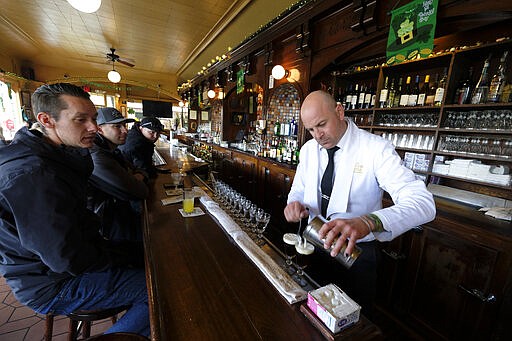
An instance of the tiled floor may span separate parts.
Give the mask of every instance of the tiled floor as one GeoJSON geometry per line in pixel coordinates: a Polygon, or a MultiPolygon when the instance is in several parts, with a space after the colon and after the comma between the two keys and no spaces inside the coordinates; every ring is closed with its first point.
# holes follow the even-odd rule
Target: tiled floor
{"type": "MultiPolygon", "coordinates": [[[[9,287],[5,282],[4,278],[0,276],[0,341],[33,341],[44,340],[45,322],[45,316],[34,312],[29,308],[22,305],[16,300],[9,287]]],[[[58,341],[63,341],[67,340],[68,332],[68,324],[69,320],[63,316],[57,316],[54,321],[53,340],[58,341]]],[[[111,326],[110,318],[93,323],[91,335],[99,334],[103,332],[111,326]]]]}

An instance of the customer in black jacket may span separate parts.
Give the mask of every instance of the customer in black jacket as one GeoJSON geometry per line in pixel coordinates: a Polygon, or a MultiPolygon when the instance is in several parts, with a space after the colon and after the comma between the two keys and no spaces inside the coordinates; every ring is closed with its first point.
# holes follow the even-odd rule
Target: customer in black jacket
{"type": "Polygon", "coordinates": [[[158,139],[163,128],[161,123],[156,117],[144,117],[140,123],[135,123],[129,131],[125,144],[119,147],[125,158],[129,161],[136,167],[142,169],[148,173],[150,177],[156,176],[156,169],[153,163],[154,144],[158,139]]]}
{"type": "Polygon", "coordinates": [[[136,169],[132,164],[125,159],[117,147],[125,143],[128,131],[125,124],[136,120],[125,118],[116,108],[99,108],[97,118],[98,130],[93,146],[90,150],[94,165],[94,169],[89,181],[88,207],[101,217],[102,225],[102,233],[104,237],[113,240],[125,240],[142,241],[141,224],[141,201],[147,197],[149,192],[146,184],[147,176],[144,171],[136,169]]]}
{"type": "Polygon", "coordinates": [[[76,310],[100,309],[130,304],[131,308],[107,332],[131,332],[149,336],[149,322],[148,301],[144,269],[134,267],[142,260],[134,256],[133,250],[127,250],[104,239],[99,232],[99,220],[95,214],[86,208],[87,181],[94,167],[88,148],[92,147],[96,134],[96,110],[87,93],[80,88],[70,84],[62,83],[41,86],[34,93],[31,101],[41,130],[22,128],[17,132],[11,144],[0,149],[0,271],[16,297],[20,302],[43,314],[50,313],[64,315],[76,310]]]}

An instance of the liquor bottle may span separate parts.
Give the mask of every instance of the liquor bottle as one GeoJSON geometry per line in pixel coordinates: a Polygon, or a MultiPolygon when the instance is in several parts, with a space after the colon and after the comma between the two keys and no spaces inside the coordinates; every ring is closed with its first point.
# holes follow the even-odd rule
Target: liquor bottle
{"type": "Polygon", "coordinates": [[[371,90],[371,95],[370,104],[369,108],[371,108],[375,107],[376,99],[376,89],[372,87],[371,90]]]}
{"type": "Polygon", "coordinates": [[[506,59],[509,51],[505,51],[502,56],[500,60],[496,74],[495,73],[491,79],[489,90],[489,93],[487,97],[487,102],[499,102],[505,85],[506,79],[506,59]]]}
{"type": "Polygon", "coordinates": [[[394,102],[396,94],[395,85],[395,81],[394,77],[391,81],[390,87],[388,93],[388,97],[386,105],[386,107],[390,107],[389,108],[393,107],[394,102]]]}
{"type": "Polygon", "coordinates": [[[274,134],[275,136],[279,136],[280,134],[281,129],[281,125],[279,121],[279,119],[275,122],[274,127],[274,134]]]}
{"type": "Polygon", "coordinates": [[[425,104],[425,102],[429,92],[429,85],[430,75],[426,75],[425,78],[423,85],[420,91],[418,96],[417,105],[422,106],[426,105],[425,104]]]}
{"type": "Polygon", "coordinates": [[[343,94],[341,86],[339,87],[338,88],[337,94],[335,98],[336,102],[343,105],[343,94]]]}
{"type": "Polygon", "coordinates": [[[411,78],[409,75],[406,80],[406,84],[405,88],[402,92],[400,98],[399,106],[407,106],[408,102],[408,98],[410,93],[410,86],[411,78]]]}
{"type": "Polygon", "coordinates": [[[288,136],[290,133],[290,123],[284,121],[281,125],[281,135],[288,136]]]}
{"type": "Polygon", "coordinates": [[[364,107],[364,101],[366,94],[366,92],[367,90],[365,85],[363,85],[360,87],[359,98],[358,96],[357,106],[355,106],[359,109],[363,109],[364,107]]]}
{"type": "Polygon", "coordinates": [[[490,54],[485,61],[482,70],[480,77],[473,91],[471,99],[471,104],[476,104],[483,103],[487,99],[488,89],[489,91],[488,70],[492,54],[490,54]]]}
{"type": "Polygon", "coordinates": [[[459,105],[468,103],[469,97],[470,97],[471,87],[471,81],[473,74],[473,69],[471,66],[468,71],[468,76],[459,83],[459,87],[456,91],[454,102],[454,104],[459,104],[459,105]]]}
{"type": "Polygon", "coordinates": [[[403,78],[401,77],[399,78],[398,87],[396,91],[395,90],[395,95],[392,107],[398,107],[399,105],[402,92],[402,84],[403,78]]]}
{"type": "Polygon", "coordinates": [[[351,103],[351,109],[356,109],[357,107],[357,103],[359,96],[359,85],[357,84],[356,83],[355,88],[352,94],[351,103]]]}
{"type": "Polygon", "coordinates": [[[437,73],[434,78],[434,82],[430,85],[429,92],[425,100],[425,105],[431,106],[434,105],[434,101],[436,90],[438,86],[438,79],[439,75],[437,73]]]}
{"type": "Polygon", "coordinates": [[[446,87],[447,75],[447,68],[444,68],[443,73],[443,75],[437,86],[434,99],[434,106],[441,106],[444,96],[446,87]]]}
{"type": "Polygon", "coordinates": [[[379,98],[379,107],[382,108],[386,107],[386,104],[388,96],[388,76],[386,76],[385,79],[384,86],[381,90],[379,98]]]}
{"type": "Polygon", "coordinates": [[[420,92],[419,81],[420,76],[418,75],[416,75],[414,85],[413,85],[409,94],[407,106],[416,106],[418,101],[418,97],[420,92]]]}
{"type": "MultiPolygon", "coordinates": [[[[293,117],[291,121],[290,134],[290,135],[295,136],[297,135],[297,123],[294,117],[293,117]]],[[[341,102],[340,103],[341,105],[341,102]]]]}
{"type": "Polygon", "coordinates": [[[345,104],[344,109],[346,110],[350,110],[351,106],[352,98],[352,85],[348,86],[346,93],[347,94],[345,98],[345,104]]]}
{"type": "Polygon", "coordinates": [[[368,109],[372,107],[372,105],[371,101],[374,94],[373,83],[370,83],[370,85],[367,89],[365,93],[365,97],[363,103],[363,107],[364,109],[368,109]]]}

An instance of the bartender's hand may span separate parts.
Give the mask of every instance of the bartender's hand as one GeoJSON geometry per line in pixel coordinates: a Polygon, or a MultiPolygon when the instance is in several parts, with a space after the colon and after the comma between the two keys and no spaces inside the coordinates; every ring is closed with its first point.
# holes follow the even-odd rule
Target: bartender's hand
{"type": "Polygon", "coordinates": [[[309,216],[309,212],[306,207],[301,203],[297,201],[289,203],[286,207],[285,206],[284,213],[285,217],[288,222],[297,222],[301,219],[305,218],[309,216]]]}
{"type": "Polygon", "coordinates": [[[337,239],[330,254],[332,257],[336,257],[344,244],[348,241],[348,245],[344,255],[351,255],[357,240],[364,237],[369,234],[368,226],[359,218],[353,218],[351,219],[335,219],[324,224],[319,231],[319,236],[321,239],[325,238],[324,244],[324,248],[327,249],[331,248],[334,240],[337,239]]]}

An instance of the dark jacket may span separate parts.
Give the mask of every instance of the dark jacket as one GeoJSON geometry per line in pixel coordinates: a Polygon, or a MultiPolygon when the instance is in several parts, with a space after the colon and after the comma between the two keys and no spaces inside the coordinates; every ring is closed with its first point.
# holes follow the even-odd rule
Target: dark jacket
{"type": "Polygon", "coordinates": [[[55,296],[68,278],[87,272],[103,271],[113,266],[127,263],[123,256],[116,254],[98,232],[99,221],[96,215],[86,208],[86,197],[87,181],[92,171],[93,165],[88,149],[55,146],[46,141],[38,131],[30,131],[25,127],[18,131],[10,145],[0,149],[0,271],[20,302],[31,307],[35,310],[45,304],[55,296]]]}
{"type": "Polygon", "coordinates": [[[126,143],[118,147],[121,151],[126,160],[132,163],[137,168],[144,170],[151,177],[156,177],[156,169],[153,163],[154,143],[147,139],[140,131],[140,122],[135,122],[129,131],[127,136],[126,143]]]}
{"type": "Polygon", "coordinates": [[[149,191],[147,186],[144,182],[137,179],[134,175],[138,170],[126,160],[118,149],[100,134],[96,134],[95,144],[90,150],[94,165],[94,169],[89,181],[88,207],[94,211],[102,220],[102,233],[106,238],[116,240],[141,240],[141,200],[147,198],[149,191]]]}

